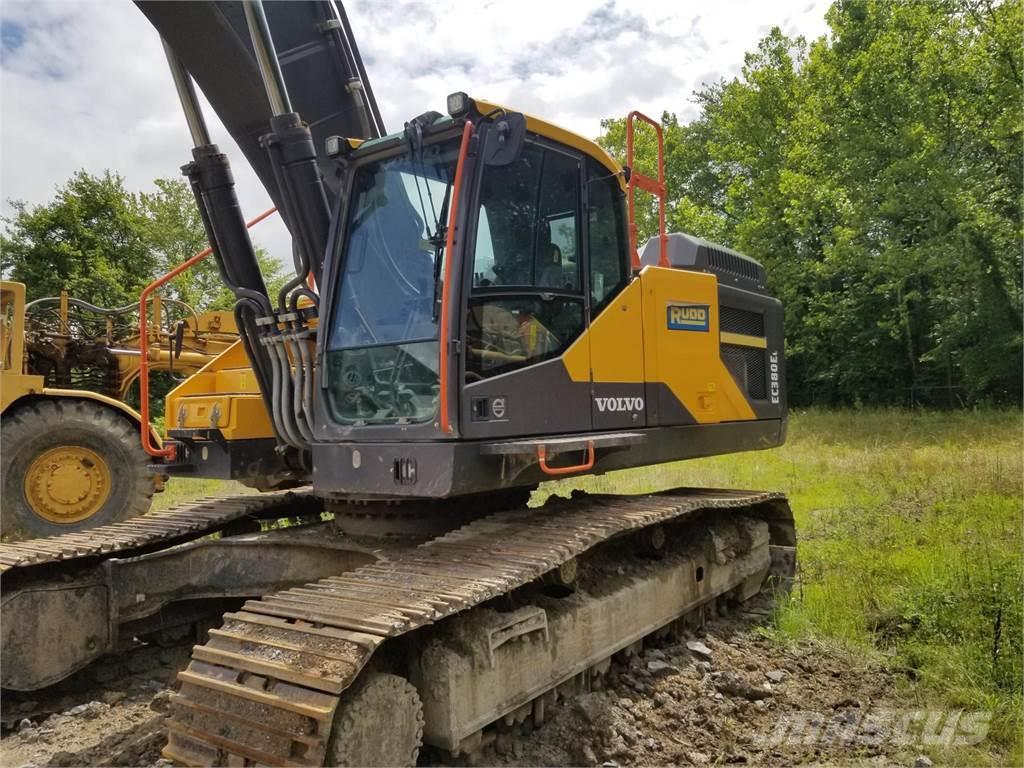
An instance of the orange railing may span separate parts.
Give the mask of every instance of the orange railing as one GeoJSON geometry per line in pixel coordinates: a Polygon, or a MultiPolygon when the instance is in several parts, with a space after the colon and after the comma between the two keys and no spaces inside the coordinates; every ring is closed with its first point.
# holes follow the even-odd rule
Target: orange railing
{"type": "MultiPolygon", "coordinates": [[[[149,416],[150,412],[149,401],[149,362],[148,349],[149,343],[147,309],[148,301],[152,293],[214,252],[211,246],[196,254],[164,275],[147,285],[140,295],[140,319],[139,323],[140,347],[139,381],[141,440],[143,449],[150,455],[154,457],[171,459],[175,458],[175,449],[173,445],[162,447],[153,446],[149,416]]],[[[277,211],[272,207],[246,223],[246,227],[250,228],[277,211]]]]}
{"type": "Polygon", "coordinates": [[[635,204],[634,199],[636,187],[656,196],[659,201],[659,230],[660,246],[659,265],[668,268],[666,220],[667,191],[665,181],[664,154],[664,140],[662,126],[656,121],[637,111],[631,111],[627,117],[626,134],[626,164],[631,171],[627,185],[628,223],[631,251],[632,267],[635,272],[641,267],[637,241],[637,227],[635,217],[635,204]],[[658,179],[638,173],[634,167],[634,119],[647,123],[655,129],[658,143],[658,179]]]}
{"type": "Polygon", "coordinates": [[[595,463],[595,448],[593,440],[589,440],[587,444],[586,455],[584,462],[578,465],[562,467],[552,467],[547,464],[547,448],[542,444],[537,447],[537,457],[540,468],[546,475],[553,476],[558,476],[588,471],[592,469],[595,463]]]}

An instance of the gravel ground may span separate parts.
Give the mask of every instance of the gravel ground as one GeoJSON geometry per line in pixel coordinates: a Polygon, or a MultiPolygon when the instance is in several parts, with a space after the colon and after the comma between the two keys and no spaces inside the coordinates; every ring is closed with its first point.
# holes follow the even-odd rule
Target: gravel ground
{"type": "Polygon", "coordinates": [[[918,751],[893,744],[881,733],[876,746],[843,744],[841,725],[872,731],[864,719],[867,712],[894,707],[892,674],[858,659],[810,645],[786,648],[762,636],[750,616],[718,620],[694,638],[645,648],[643,654],[612,667],[606,689],[583,694],[559,708],[532,737],[516,743],[510,754],[487,753],[486,764],[537,766],[576,765],[632,766],[693,765],[901,765],[923,767],[932,763],[918,751]],[[811,731],[826,732],[831,724],[833,737],[789,744],[778,724],[792,714],[810,718],[811,731]]]}
{"type": "MultiPolygon", "coordinates": [[[[642,654],[612,666],[605,689],[582,694],[554,709],[547,722],[528,737],[498,742],[503,755],[490,746],[483,756],[484,764],[538,766],[583,765],[724,765],[844,764],[926,766],[932,763],[911,748],[897,746],[882,737],[876,746],[848,746],[839,737],[792,745],[773,738],[781,718],[790,713],[819,712],[818,726],[861,722],[866,712],[892,705],[893,681],[890,674],[861,660],[812,646],[781,647],[759,633],[756,616],[746,615],[719,619],[692,638],[647,647],[642,654]]],[[[167,665],[102,691],[98,696],[38,721],[25,721],[0,741],[0,764],[9,767],[90,765],[161,766],[162,718],[168,705],[174,665],[167,665]]]]}

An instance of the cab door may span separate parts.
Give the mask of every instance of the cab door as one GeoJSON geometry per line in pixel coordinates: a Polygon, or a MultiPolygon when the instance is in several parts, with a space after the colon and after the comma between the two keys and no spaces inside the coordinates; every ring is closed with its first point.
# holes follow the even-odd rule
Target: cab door
{"type": "Polygon", "coordinates": [[[593,160],[588,159],[586,171],[586,232],[585,263],[588,278],[589,320],[589,355],[592,383],[592,424],[596,431],[638,428],[647,424],[644,378],[644,355],[641,282],[631,279],[623,192],[618,177],[593,160]]]}
{"type": "Polygon", "coordinates": [[[589,358],[589,340],[586,335],[587,302],[580,244],[584,227],[582,211],[583,158],[563,147],[536,139],[527,141],[512,164],[483,167],[475,211],[471,214],[473,231],[472,264],[463,323],[463,387],[460,400],[462,433],[469,439],[583,433],[591,430],[591,405],[589,372],[582,379],[570,377],[562,358],[571,347],[589,358]]]}

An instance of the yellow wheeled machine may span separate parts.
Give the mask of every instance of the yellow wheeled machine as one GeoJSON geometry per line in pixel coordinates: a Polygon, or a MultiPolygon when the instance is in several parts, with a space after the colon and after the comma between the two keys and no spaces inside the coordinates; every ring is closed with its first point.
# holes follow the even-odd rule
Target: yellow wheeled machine
{"type": "MultiPolygon", "coordinates": [[[[119,521],[148,511],[154,490],[160,487],[161,476],[150,468],[151,460],[140,447],[140,414],[124,402],[138,374],[140,355],[136,306],[107,310],[67,296],[39,299],[26,306],[24,284],[4,281],[0,285],[1,345],[4,363],[0,375],[0,449],[3,453],[2,486],[2,536],[7,540],[55,535],[119,521]]],[[[197,370],[237,340],[231,313],[196,313],[156,301],[151,367],[186,375],[197,370]],[[185,318],[181,323],[165,323],[162,315],[174,309],[185,318]]]]}

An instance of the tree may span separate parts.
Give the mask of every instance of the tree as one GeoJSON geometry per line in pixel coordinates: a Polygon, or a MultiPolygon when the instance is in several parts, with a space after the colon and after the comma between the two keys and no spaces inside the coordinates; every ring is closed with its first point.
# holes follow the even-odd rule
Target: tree
{"type": "MultiPolygon", "coordinates": [[[[6,231],[0,235],[0,274],[26,284],[27,300],[58,295],[63,288],[73,296],[107,308],[134,304],[146,285],[207,247],[206,234],[193,196],[185,181],[177,179],[156,179],[154,193],[129,193],[121,176],[108,171],[98,177],[81,170],[58,189],[52,202],[31,207],[21,201],[13,201],[14,215],[4,219],[6,231]]],[[[196,310],[232,308],[235,299],[221,280],[212,256],[173,280],[161,294],[187,303],[196,310]]],[[[274,292],[285,281],[279,262],[257,246],[257,258],[269,289],[274,292]]]]}
{"type": "Polygon", "coordinates": [[[80,170],[64,185],[58,188],[54,199],[48,204],[30,207],[22,201],[13,201],[14,216],[4,219],[6,231],[0,235],[0,274],[26,284],[28,300],[59,294],[61,288],[91,302],[106,306],[121,306],[136,300],[142,288],[151,280],[158,263],[143,237],[143,219],[137,198],[125,189],[122,177],[108,171],[97,177],[80,170]]]}
{"type": "MultiPolygon", "coordinates": [[[[840,0],[827,12],[831,34],[810,44],[773,30],[746,59],[740,78],[708,85],[694,96],[701,110],[698,119],[681,126],[672,114],[663,115],[672,227],[726,243],[765,262],[772,289],[785,304],[791,402],[878,403],[1021,400],[1021,305],[1021,61],[1022,19],[1019,4],[969,0],[923,3],[882,0],[840,0]]],[[[625,146],[622,121],[606,121],[601,142],[620,157],[625,146]]],[[[641,162],[651,163],[655,146],[648,136],[637,144],[641,162]]],[[[639,220],[642,233],[653,233],[652,207],[645,207],[639,220]]]]}
{"type": "MultiPolygon", "coordinates": [[[[178,179],[158,179],[154,181],[156,192],[139,194],[140,206],[144,213],[143,237],[156,257],[160,274],[166,273],[207,247],[208,243],[200,215],[193,194],[185,181],[178,179]]],[[[234,296],[222,281],[214,260],[212,255],[172,280],[164,294],[188,304],[197,310],[212,309],[230,309],[234,304],[234,296]]],[[[286,279],[279,262],[256,245],[257,260],[271,296],[276,298],[276,292],[286,279]]]]}

